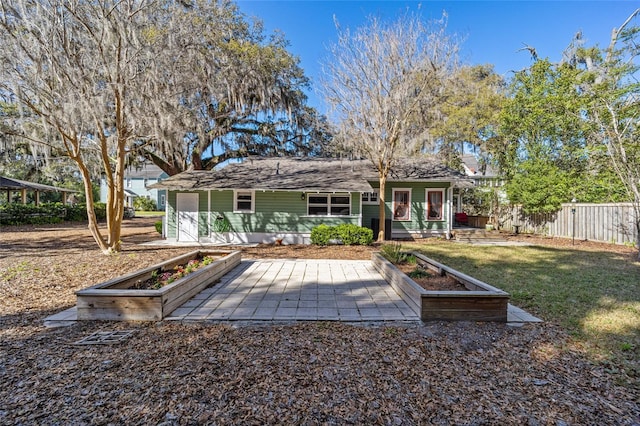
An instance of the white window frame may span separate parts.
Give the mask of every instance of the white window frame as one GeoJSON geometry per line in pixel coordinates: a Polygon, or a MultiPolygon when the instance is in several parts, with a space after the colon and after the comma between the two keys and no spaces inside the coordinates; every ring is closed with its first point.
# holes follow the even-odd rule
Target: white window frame
{"type": "Polygon", "coordinates": [[[160,199],[160,206],[164,207],[166,203],[166,196],[165,194],[161,194],[160,199]]]}
{"type": "Polygon", "coordinates": [[[392,213],[393,221],[401,221],[406,222],[411,221],[412,213],[412,206],[411,202],[412,196],[412,192],[411,188],[393,188],[392,193],[392,209],[393,207],[392,213]],[[396,214],[397,210],[399,209],[399,205],[397,205],[396,198],[396,194],[401,192],[407,192],[408,194],[407,207],[406,205],[407,210],[407,214],[400,218],[396,214]]]}
{"type": "Polygon", "coordinates": [[[444,189],[438,188],[425,188],[425,219],[428,221],[445,221],[445,194],[444,189]],[[440,218],[430,218],[429,216],[430,206],[429,192],[439,192],[441,195],[440,218]]]}
{"type": "Polygon", "coordinates": [[[351,193],[308,193],[306,197],[307,199],[307,216],[318,217],[350,217],[352,212],[352,202],[351,193]],[[326,206],[327,210],[327,214],[312,214],[309,212],[309,208],[312,204],[310,202],[312,197],[326,197],[328,202],[322,204],[318,203],[313,204],[314,206],[326,206]],[[348,199],[348,214],[332,214],[332,206],[347,206],[346,204],[332,204],[331,197],[347,197],[348,199]]]}
{"type": "Polygon", "coordinates": [[[233,205],[233,213],[255,213],[255,190],[234,190],[233,205]],[[238,197],[241,196],[247,196],[247,195],[251,197],[250,202],[251,204],[250,209],[238,209],[238,201],[246,202],[248,200],[239,200],[238,197]]]}
{"type": "Polygon", "coordinates": [[[379,193],[379,189],[374,189],[373,191],[369,192],[363,192],[362,195],[362,204],[365,205],[379,205],[379,199],[380,201],[379,193]],[[373,201],[372,198],[376,198],[373,201]]]}

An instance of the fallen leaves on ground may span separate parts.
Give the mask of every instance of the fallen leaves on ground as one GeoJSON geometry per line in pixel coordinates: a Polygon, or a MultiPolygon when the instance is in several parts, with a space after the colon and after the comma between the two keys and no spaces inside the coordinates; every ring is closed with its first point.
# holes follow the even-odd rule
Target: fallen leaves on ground
{"type": "MultiPolygon", "coordinates": [[[[553,324],[529,324],[519,327],[488,323],[358,324],[315,322],[285,324],[215,323],[140,323],[84,322],[66,328],[48,329],[43,326],[43,318],[75,304],[74,291],[191,250],[187,248],[149,248],[133,244],[154,239],[153,221],[134,219],[123,228],[124,252],[115,256],[102,256],[84,227],[75,225],[2,230],[0,253],[0,390],[0,424],[387,424],[391,425],[436,424],[497,424],[564,425],[579,424],[636,425],[640,423],[640,398],[638,390],[620,385],[626,380],[603,365],[595,365],[571,345],[565,331],[553,324]],[[72,344],[95,331],[135,330],[129,338],[117,344],[80,346],[72,344]]],[[[371,249],[260,246],[246,251],[245,257],[297,257],[370,258],[371,249]]]]}

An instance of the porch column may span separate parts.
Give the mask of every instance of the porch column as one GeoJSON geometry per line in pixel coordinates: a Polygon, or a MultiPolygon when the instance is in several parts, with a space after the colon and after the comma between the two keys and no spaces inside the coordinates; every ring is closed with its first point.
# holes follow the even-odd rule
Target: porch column
{"type": "Polygon", "coordinates": [[[448,215],[449,219],[447,221],[447,234],[446,232],[447,239],[450,239],[452,231],[452,227],[454,218],[453,205],[453,186],[449,186],[447,190],[447,195],[448,215]]]}
{"type": "Polygon", "coordinates": [[[26,188],[24,188],[21,190],[21,194],[22,204],[26,204],[27,198],[27,193],[26,188]]]}

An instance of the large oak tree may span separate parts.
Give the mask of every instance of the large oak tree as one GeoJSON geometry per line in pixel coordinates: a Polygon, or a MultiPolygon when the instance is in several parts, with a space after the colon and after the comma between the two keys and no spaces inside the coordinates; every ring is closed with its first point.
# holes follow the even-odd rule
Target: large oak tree
{"type": "Polygon", "coordinates": [[[92,1],[86,0],[0,0],[0,96],[8,103],[17,107],[17,113],[3,118],[2,132],[5,142],[19,138],[63,153],[75,162],[84,182],[90,231],[103,253],[119,252],[124,200],[124,168],[141,157],[149,157],[172,175],[188,167],[209,168],[226,157],[265,151],[272,153],[314,151],[308,144],[311,135],[325,135],[314,111],[305,107],[303,90],[307,82],[295,58],[286,51],[284,39],[276,36],[266,41],[259,24],[250,25],[231,2],[151,0],[92,1]],[[96,163],[107,181],[107,231],[101,230],[96,220],[91,182],[99,177],[92,171],[96,163]]]}

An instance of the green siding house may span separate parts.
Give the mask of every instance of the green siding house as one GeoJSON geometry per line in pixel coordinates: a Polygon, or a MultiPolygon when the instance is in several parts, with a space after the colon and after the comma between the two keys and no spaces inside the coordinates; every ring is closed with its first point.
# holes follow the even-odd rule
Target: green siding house
{"type": "MultiPolygon", "coordinates": [[[[350,223],[376,229],[379,223],[379,183],[376,171],[368,161],[315,158],[249,158],[240,163],[232,163],[219,170],[209,171],[187,171],[171,177],[150,187],[167,191],[166,218],[166,236],[169,241],[213,243],[272,243],[279,240],[289,244],[308,244],[312,228],[320,224],[332,225],[350,223]]],[[[390,238],[426,237],[435,235],[449,236],[452,225],[452,197],[454,185],[468,185],[464,175],[427,159],[418,161],[413,160],[393,169],[387,180],[385,198],[387,225],[391,224],[390,238]]]]}

